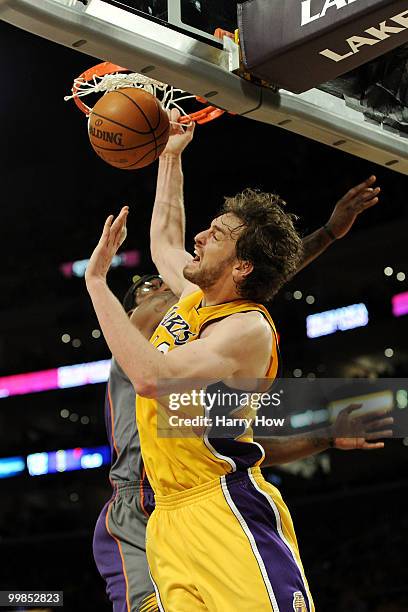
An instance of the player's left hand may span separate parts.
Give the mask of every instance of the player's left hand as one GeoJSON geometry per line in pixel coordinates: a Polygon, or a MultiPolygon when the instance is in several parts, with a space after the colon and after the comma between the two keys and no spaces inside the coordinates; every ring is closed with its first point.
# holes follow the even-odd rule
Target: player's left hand
{"type": "Polygon", "coordinates": [[[85,275],[85,279],[87,283],[93,280],[102,280],[106,281],[106,277],[113,258],[116,254],[119,248],[126,238],[127,233],[126,222],[129,211],[128,207],[124,206],[115,220],[112,214],[106,220],[101,237],[96,247],[93,252],[88,264],[85,275]]]}
{"type": "Polygon", "coordinates": [[[352,188],[338,201],[330,218],[326,225],[331,231],[337,239],[344,237],[350,230],[359,214],[378,203],[379,199],[378,196],[381,190],[379,187],[373,188],[377,178],[373,175],[359,185],[352,188]]]}
{"type": "Polygon", "coordinates": [[[391,428],[393,424],[394,420],[389,414],[390,410],[379,410],[358,416],[352,414],[357,410],[361,408],[362,404],[352,404],[340,411],[332,427],[332,436],[334,443],[334,447],[341,450],[357,450],[355,449],[369,450],[380,449],[384,447],[384,442],[376,442],[376,440],[392,437],[393,432],[391,428]]]}

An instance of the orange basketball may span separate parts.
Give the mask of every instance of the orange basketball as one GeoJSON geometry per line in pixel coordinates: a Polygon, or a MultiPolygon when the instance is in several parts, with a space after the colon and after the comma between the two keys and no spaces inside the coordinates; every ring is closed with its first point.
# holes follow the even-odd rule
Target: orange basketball
{"type": "Polygon", "coordinates": [[[169,119],[159,100],[149,93],[142,89],[130,87],[120,89],[106,93],[95,105],[89,116],[88,131],[91,144],[96,153],[109,164],[118,168],[130,170],[141,168],[150,164],[156,160],[165,148],[169,137],[169,119]]]}

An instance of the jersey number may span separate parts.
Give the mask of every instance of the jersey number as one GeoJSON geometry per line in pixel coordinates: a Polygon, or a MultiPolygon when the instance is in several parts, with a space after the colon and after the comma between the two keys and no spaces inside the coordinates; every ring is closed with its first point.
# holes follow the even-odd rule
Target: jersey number
{"type": "Polygon", "coordinates": [[[156,349],[165,354],[167,353],[170,347],[170,344],[166,342],[163,342],[156,347],[156,349]]]}

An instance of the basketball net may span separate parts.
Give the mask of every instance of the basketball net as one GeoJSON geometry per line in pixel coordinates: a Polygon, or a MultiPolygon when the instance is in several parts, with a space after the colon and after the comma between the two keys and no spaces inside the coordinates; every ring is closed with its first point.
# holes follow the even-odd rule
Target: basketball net
{"type": "Polygon", "coordinates": [[[88,117],[92,111],[92,107],[86,105],[80,98],[96,93],[104,93],[127,87],[133,87],[145,90],[157,98],[165,110],[178,109],[182,116],[178,123],[188,124],[194,121],[199,124],[207,123],[221,116],[225,111],[209,105],[194,113],[187,113],[179,103],[186,100],[196,100],[201,103],[208,104],[205,99],[189,94],[182,90],[156,80],[143,74],[135,73],[130,73],[127,69],[109,62],[103,62],[85,71],[78,77],[74,79],[71,95],[63,97],[65,101],[73,99],[78,108],[88,117]]]}

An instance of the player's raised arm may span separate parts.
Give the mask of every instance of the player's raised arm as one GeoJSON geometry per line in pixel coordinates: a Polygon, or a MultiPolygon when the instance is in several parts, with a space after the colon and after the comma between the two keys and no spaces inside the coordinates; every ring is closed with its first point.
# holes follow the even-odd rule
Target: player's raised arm
{"type": "Polygon", "coordinates": [[[378,203],[379,199],[380,187],[373,188],[376,181],[376,176],[372,176],[359,185],[352,188],[338,201],[329,220],[326,225],[307,236],[303,240],[303,257],[297,272],[304,268],[324,252],[334,241],[344,237],[351,229],[358,216],[364,211],[378,203]]]}
{"type": "Polygon", "coordinates": [[[183,273],[184,266],[192,261],[193,256],[185,251],[185,217],[183,191],[183,176],[181,158],[181,154],[192,139],[194,131],[194,123],[184,128],[176,123],[181,113],[174,109],[170,111],[171,128],[169,140],[165,150],[159,159],[159,164],[155,202],[152,215],[150,234],[152,259],[164,281],[178,297],[190,286],[193,291],[196,287],[184,278],[183,273]]]}

